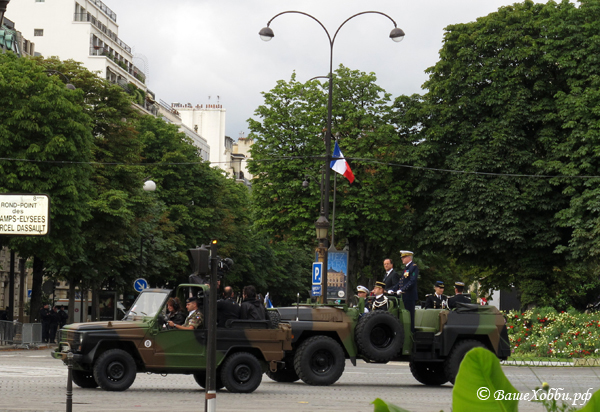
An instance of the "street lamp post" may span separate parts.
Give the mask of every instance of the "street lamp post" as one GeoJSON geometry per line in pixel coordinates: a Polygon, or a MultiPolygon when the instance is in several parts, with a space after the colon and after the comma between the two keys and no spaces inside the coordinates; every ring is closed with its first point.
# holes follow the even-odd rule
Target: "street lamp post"
{"type": "Polygon", "coordinates": [[[325,163],[325,179],[321,202],[322,206],[319,218],[315,224],[318,239],[323,241],[323,246],[325,250],[323,260],[322,287],[325,293],[321,297],[321,302],[327,303],[328,266],[327,245],[328,241],[326,231],[324,238],[318,238],[329,228],[329,222],[327,219],[329,215],[329,203],[330,181],[331,170],[330,163],[332,159],[331,154],[331,144],[333,81],[333,49],[335,40],[340,29],[350,20],[358,16],[366,14],[378,14],[388,18],[394,24],[394,28],[390,33],[389,37],[396,42],[402,41],[405,35],[404,31],[397,27],[396,23],[391,17],[384,13],[376,11],[367,11],[358,13],[347,18],[337,29],[332,38],[325,26],[317,19],[313,16],[304,12],[296,11],[286,11],[278,14],[271,18],[265,27],[260,30],[259,35],[263,41],[269,41],[274,37],[274,33],[270,26],[271,22],[276,18],[284,14],[294,13],[304,15],[316,21],[324,30],[328,38],[330,47],[329,72],[328,76],[329,81],[328,88],[327,119],[325,141],[326,150],[325,163]]]}

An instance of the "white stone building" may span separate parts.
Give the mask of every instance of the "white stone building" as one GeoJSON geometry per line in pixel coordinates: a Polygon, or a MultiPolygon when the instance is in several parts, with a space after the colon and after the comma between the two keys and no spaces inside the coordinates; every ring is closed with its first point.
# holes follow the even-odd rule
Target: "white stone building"
{"type": "Polygon", "coordinates": [[[99,72],[101,76],[124,87],[132,84],[146,95],[147,99],[138,102],[138,106],[156,116],[158,109],[152,93],[147,94],[144,71],[134,65],[132,50],[118,35],[117,15],[100,0],[13,0],[8,5],[6,17],[18,22],[20,30],[26,38],[33,39],[37,52],[47,57],[56,56],[62,60],[72,59],[82,63],[89,71],[99,72]]]}

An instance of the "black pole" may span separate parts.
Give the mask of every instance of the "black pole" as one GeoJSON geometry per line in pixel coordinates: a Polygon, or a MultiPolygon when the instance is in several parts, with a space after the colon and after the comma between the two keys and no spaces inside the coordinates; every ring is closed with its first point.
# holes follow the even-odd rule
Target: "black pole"
{"type": "MultiPolygon", "coordinates": [[[[14,320],[14,307],[15,285],[15,252],[11,248],[10,253],[10,259],[9,282],[9,310],[7,314],[7,318],[10,322],[14,320]]],[[[22,318],[21,321],[22,323],[22,318]]]]}
{"type": "Polygon", "coordinates": [[[217,268],[218,264],[217,251],[217,240],[211,240],[211,269],[208,312],[207,323],[207,353],[206,374],[205,411],[210,412],[216,412],[216,331],[217,293],[217,279],[218,273],[217,268]]]}

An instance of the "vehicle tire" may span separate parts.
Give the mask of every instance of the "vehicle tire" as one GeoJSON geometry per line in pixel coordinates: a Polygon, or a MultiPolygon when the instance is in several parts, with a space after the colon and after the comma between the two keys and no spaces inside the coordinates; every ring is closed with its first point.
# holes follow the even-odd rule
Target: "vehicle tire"
{"type": "Polygon", "coordinates": [[[345,354],[340,344],[330,337],[324,336],[313,336],[302,343],[299,347],[294,358],[294,369],[301,380],[307,384],[317,386],[326,386],[335,383],[341,376],[345,367],[345,354]]]}
{"type": "MultiPolygon", "coordinates": [[[[202,372],[197,372],[193,374],[195,380],[198,385],[203,388],[206,389],[206,371],[200,371],[202,372]]],[[[217,369],[216,380],[216,390],[222,389],[224,386],[220,375],[220,371],[218,370],[217,369]]]]}
{"type": "Polygon", "coordinates": [[[221,377],[223,384],[228,391],[234,393],[251,393],[261,384],[263,371],[261,365],[257,358],[252,354],[245,352],[237,352],[227,358],[222,366],[221,377]]]}
{"type": "Polygon", "coordinates": [[[402,349],[404,341],[404,329],[402,323],[389,312],[381,311],[372,311],[365,314],[359,319],[355,332],[355,339],[358,349],[359,354],[371,361],[378,362],[388,362],[399,354],[402,349]]]}
{"type": "Polygon", "coordinates": [[[271,379],[277,382],[288,383],[295,382],[300,379],[294,368],[294,363],[292,357],[287,357],[284,359],[285,365],[284,369],[279,369],[275,372],[272,372],[269,368],[266,372],[266,375],[271,379]]]}
{"type": "Polygon", "coordinates": [[[72,381],[78,386],[82,388],[94,388],[98,387],[98,383],[95,380],[92,371],[72,370],[72,381]]]}
{"type": "Polygon", "coordinates": [[[266,312],[271,323],[270,326],[273,329],[277,329],[281,320],[281,316],[277,310],[267,310],[266,312]]]}
{"type": "Polygon", "coordinates": [[[409,365],[411,373],[416,380],[423,384],[433,386],[438,386],[447,382],[448,380],[445,374],[444,366],[444,362],[418,362],[410,361],[409,365]]]}
{"type": "Polygon", "coordinates": [[[111,349],[101,354],[94,366],[94,377],[98,385],[103,389],[109,391],[123,391],[129,388],[136,378],[136,365],[134,360],[128,352],[120,349],[111,349]]]}
{"type": "Polygon", "coordinates": [[[454,384],[455,380],[457,374],[461,363],[464,357],[471,349],[479,347],[486,348],[486,347],[482,342],[475,340],[460,340],[455,343],[449,355],[445,361],[445,365],[444,369],[447,380],[454,384]]]}

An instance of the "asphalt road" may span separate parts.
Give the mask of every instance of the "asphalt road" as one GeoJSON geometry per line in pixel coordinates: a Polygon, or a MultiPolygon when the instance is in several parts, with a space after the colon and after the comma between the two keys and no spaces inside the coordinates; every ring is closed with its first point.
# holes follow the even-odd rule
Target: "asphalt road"
{"type": "MultiPolygon", "coordinates": [[[[452,386],[448,384],[438,387],[427,387],[416,382],[410,372],[407,363],[391,363],[386,365],[368,364],[361,362],[354,368],[348,360],[343,377],[334,385],[327,387],[308,386],[300,381],[292,384],[273,382],[265,375],[259,388],[253,394],[233,394],[220,390],[217,395],[217,411],[345,411],[373,411],[373,406],[369,404],[378,397],[411,411],[426,412],[451,410],[452,386]]],[[[61,362],[50,358],[50,349],[0,352],[0,411],[65,411],[67,368],[61,362]]],[[[189,375],[171,375],[167,376],[139,374],[131,388],[123,392],[106,392],[100,389],[82,389],[74,385],[73,396],[73,411],[170,411],[204,410],[204,392],[189,375]]],[[[521,367],[508,366],[502,368],[514,386],[522,392],[529,392],[546,380],[553,388],[563,388],[562,392],[571,394],[584,392],[591,388],[592,393],[600,388],[600,368],[550,367],[521,367]]],[[[522,400],[519,404],[519,411],[544,411],[541,405],[522,400]]]]}

